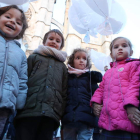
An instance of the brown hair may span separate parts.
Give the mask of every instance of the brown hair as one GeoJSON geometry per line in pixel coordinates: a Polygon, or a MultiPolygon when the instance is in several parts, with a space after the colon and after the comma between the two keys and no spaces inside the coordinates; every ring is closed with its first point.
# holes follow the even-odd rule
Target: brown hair
{"type": "Polygon", "coordinates": [[[115,41],[119,39],[125,39],[128,43],[128,44],[130,47],[132,51],[132,44],[130,40],[124,37],[118,37],[113,40],[112,41],[110,45],[110,52],[112,52],[112,49],[115,41]]]}
{"type": "Polygon", "coordinates": [[[49,34],[53,32],[57,34],[62,38],[62,42],[60,47],[60,51],[64,46],[64,38],[62,33],[57,29],[53,29],[51,30],[45,34],[43,39],[43,43],[44,45],[47,39],[49,34]]]}
{"type": "Polygon", "coordinates": [[[70,66],[74,67],[74,58],[76,53],[79,52],[85,52],[87,55],[87,67],[90,69],[92,65],[91,62],[90,56],[87,50],[86,50],[82,48],[76,48],[78,49],[74,49],[73,53],[68,57],[68,62],[66,63],[70,65],[70,66]]]}
{"type": "Polygon", "coordinates": [[[13,8],[16,9],[20,11],[22,15],[21,19],[22,19],[23,26],[21,31],[18,36],[17,36],[13,39],[18,39],[23,38],[24,33],[25,31],[28,27],[27,21],[24,13],[21,9],[17,8],[19,7],[15,5],[10,5],[12,6],[8,6],[0,8],[0,16],[4,14],[6,12],[13,8]]]}

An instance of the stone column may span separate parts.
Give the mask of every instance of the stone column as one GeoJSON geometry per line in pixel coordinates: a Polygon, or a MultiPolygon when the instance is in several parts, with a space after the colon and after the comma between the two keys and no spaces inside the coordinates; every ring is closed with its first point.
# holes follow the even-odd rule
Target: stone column
{"type": "Polygon", "coordinates": [[[35,32],[32,38],[32,43],[29,49],[32,50],[36,49],[38,46],[38,45],[42,44],[42,40],[44,36],[44,34],[50,30],[51,23],[53,10],[54,6],[55,0],[40,0],[40,4],[38,16],[36,23],[35,32]]]}

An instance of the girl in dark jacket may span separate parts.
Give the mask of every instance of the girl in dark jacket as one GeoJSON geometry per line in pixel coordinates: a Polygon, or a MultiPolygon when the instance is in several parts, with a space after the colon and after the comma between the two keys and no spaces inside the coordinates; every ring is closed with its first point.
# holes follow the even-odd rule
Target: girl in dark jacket
{"type": "Polygon", "coordinates": [[[65,106],[66,102],[67,78],[67,69],[64,63],[63,63],[66,59],[67,55],[66,52],[61,51],[64,45],[64,39],[62,33],[58,30],[54,29],[46,33],[44,37],[43,44],[44,45],[39,46],[28,58],[28,78],[29,76],[28,83],[28,90],[26,103],[24,108],[20,112],[18,111],[16,118],[16,140],[52,140],[53,135],[53,131],[57,129],[59,125],[59,121],[61,118],[64,111],[65,106]]]}
{"type": "Polygon", "coordinates": [[[91,137],[93,133],[93,128],[95,124],[95,117],[91,111],[90,102],[91,97],[94,92],[98,87],[97,83],[101,82],[102,78],[102,76],[100,72],[94,71],[90,71],[91,66],[90,57],[87,51],[83,49],[79,48],[73,51],[68,60],[68,74],[69,72],[68,81],[67,102],[65,112],[62,120],[63,132],[63,139],[66,140],[89,140],[91,137]]]}

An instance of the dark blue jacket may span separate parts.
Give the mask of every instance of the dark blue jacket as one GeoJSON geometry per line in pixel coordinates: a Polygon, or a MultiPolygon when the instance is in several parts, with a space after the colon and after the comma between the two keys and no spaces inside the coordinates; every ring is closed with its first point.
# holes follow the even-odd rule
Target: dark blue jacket
{"type": "Polygon", "coordinates": [[[102,78],[102,74],[99,72],[95,71],[91,71],[91,82],[92,92],[91,94],[90,81],[90,72],[87,72],[78,77],[74,74],[69,74],[68,79],[68,85],[67,98],[67,102],[65,112],[62,120],[62,124],[64,125],[71,122],[82,122],[87,124],[91,126],[94,126],[95,121],[95,117],[92,112],[92,110],[90,106],[90,100],[92,95],[98,87],[97,83],[101,82],[102,78]]]}

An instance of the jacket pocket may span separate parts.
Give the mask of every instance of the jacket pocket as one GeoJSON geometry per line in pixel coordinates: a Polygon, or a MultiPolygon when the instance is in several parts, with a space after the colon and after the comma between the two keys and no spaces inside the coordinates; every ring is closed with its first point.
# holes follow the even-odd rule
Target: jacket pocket
{"type": "Polygon", "coordinates": [[[55,97],[54,110],[56,113],[57,114],[60,116],[61,116],[63,111],[62,112],[63,107],[62,104],[63,106],[63,101],[61,96],[59,92],[57,91],[56,90],[55,97]]]}
{"type": "Polygon", "coordinates": [[[37,64],[35,64],[31,73],[30,77],[34,76],[34,75],[39,68],[40,68],[42,61],[43,60],[39,60],[39,61],[35,63],[37,64]]]}
{"type": "Polygon", "coordinates": [[[36,106],[37,98],[37,94],[39,90],[39,87],[31,87],[33,88],[29,88],[27,95],[26,103],[24,109],[31,108],[36,106]]]}

